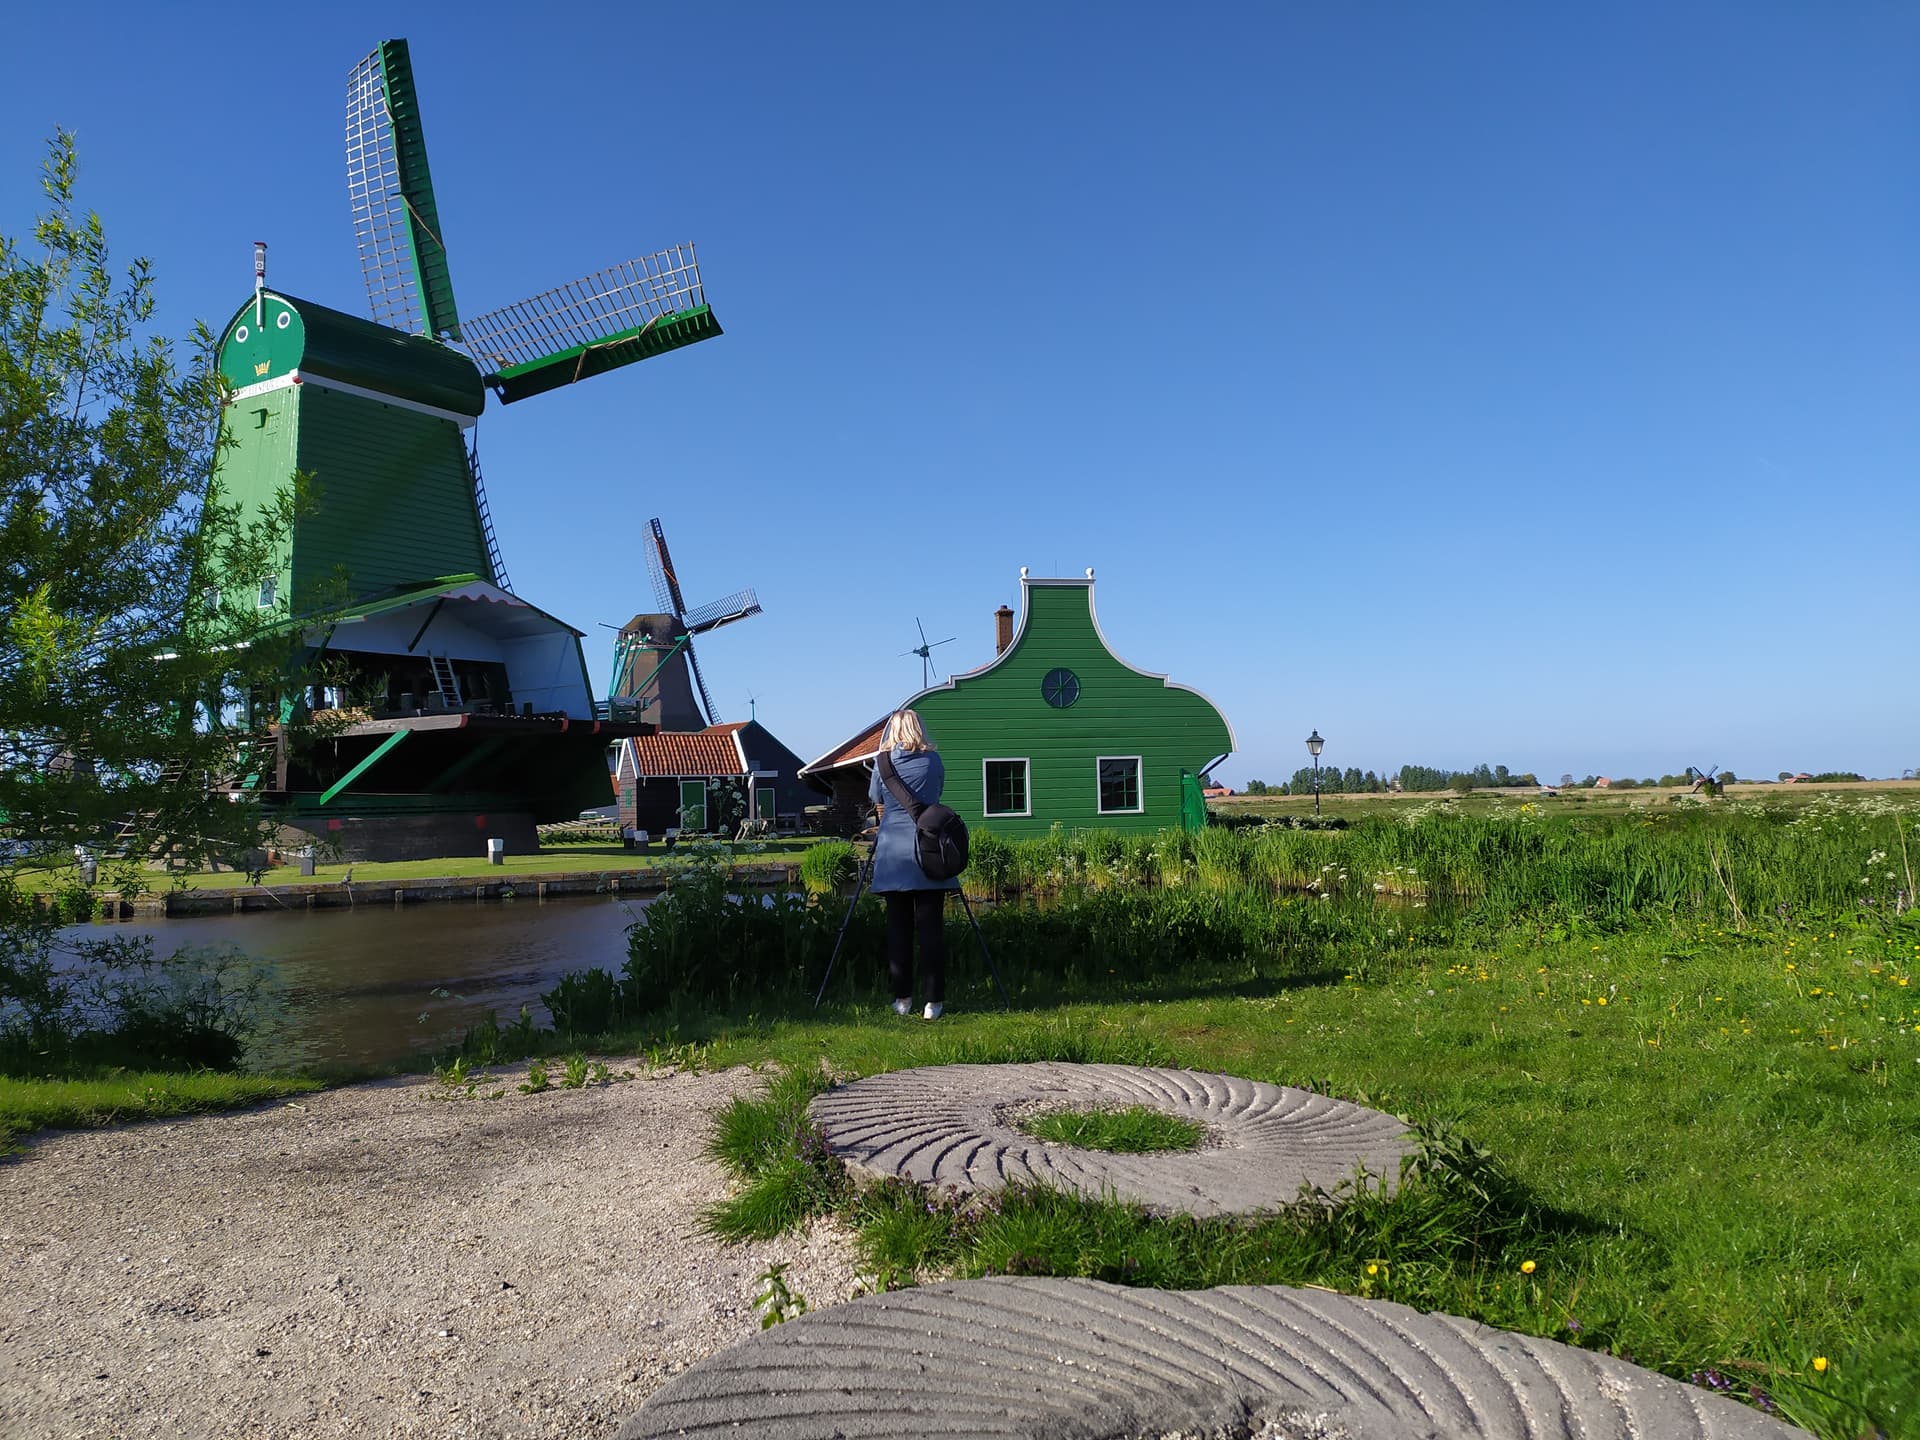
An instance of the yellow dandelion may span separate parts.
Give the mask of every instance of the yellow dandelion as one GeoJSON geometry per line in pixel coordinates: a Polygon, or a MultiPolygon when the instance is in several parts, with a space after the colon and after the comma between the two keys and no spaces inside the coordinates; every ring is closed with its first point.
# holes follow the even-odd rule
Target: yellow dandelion
{"type": "Polygon", "coordinates": [[[1379,1267],[1377,1263],[1370,1263],[1367,1267],[1366,1273],[1370,1276],[1374,1276],[1378,1274],[1379,1267]]]}
{"type": "Polygon", "coordinates": [[[1813,1362],[1813,1367],[1816,1372],[1823,1373],[1829,1368],[1829,1362],[1826,1356],[1816,1356],[1813,1362]]]}
{"type": "Polygon", "coordinates": [[[1521,1273],[1526,1275],[1530,1275],[1534,1273],[1537,1267],[1535,1261],[1530,1259],[1523,1262],[1520,1267],[1521,1273]]]}
{"type": "Polygon", "coordinates": [[[1605,1006],[1609,1003],[1607,997],[1603,996],[1597,998],[1596,1003],[1600,1006],[1605,1006]]]}

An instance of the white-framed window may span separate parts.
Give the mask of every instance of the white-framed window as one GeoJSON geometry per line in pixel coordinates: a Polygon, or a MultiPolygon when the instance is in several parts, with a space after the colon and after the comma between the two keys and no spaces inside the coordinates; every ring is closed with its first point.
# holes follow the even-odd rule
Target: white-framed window
{"type": "Polygon", "coordinates": [[[1031,816],[1030,762],[1027,758],[991,757],[983,760],[983,815],[990,818],[1031,816]]]}
{"type": "Polygon", "coordinates": [[[1103,756],[1096,759],[1097,789],[1097,809],[1100,814],[1136,814],[1144,811],[1141,781],[1141,756],[1103,756]]]}
{"type": "Polygon", "coordinates": [[[271,608],[276,604],[278,579],[277,574],[270,573],[260,579],[256,605],[262,609],[271,608]]]}

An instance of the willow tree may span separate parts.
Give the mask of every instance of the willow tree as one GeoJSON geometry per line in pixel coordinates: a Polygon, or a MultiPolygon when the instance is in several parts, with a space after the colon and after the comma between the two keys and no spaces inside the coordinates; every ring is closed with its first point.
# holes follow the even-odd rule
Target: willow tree
{"type": "Polygon", "coordinates": [[[274,634],[250,606],[222,604],[205,576],[256,573],[295,502],[291,475],[281,513],[244,523],[210,485],[223,399],[211,335],[202,324],[181,344],[153,333],[154,283],[149,261],[113,268],[101,219],[76,207],[76,152],[69,133],[51,140],[42,178],[45,207],[29,238],[0,235],[0,838],[0,1002],[30,1003],[43,982],[48,916],[18,882],[20,865],[43,869],[100,856],[105,884],[141,886],[161,859],[190,865],[243,852],[258,841],[264,817],[249,796],[222,788],[246,770],[256,738],[232,722],[245,696],[281,690],[297,635],[274,634]]]}

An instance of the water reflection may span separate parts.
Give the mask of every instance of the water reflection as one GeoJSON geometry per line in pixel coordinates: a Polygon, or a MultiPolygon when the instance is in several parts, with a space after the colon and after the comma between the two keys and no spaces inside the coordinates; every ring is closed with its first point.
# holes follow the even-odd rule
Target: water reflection
{"type": "Polygon", "coordinates": [[[647,901],[638,897],[583,897],[571,899],[474,904],[444,903],[101,924],[68,931],[73,938],[149,934],[162,956],[183,945],[233,945],[271,965],[283,1006],[273,1026],[254,1041],[247,1060],[251,1069],[378,1063],[434,1051],[494,1009],[505,1023],[527,1003],[542,1023],[551,1023],[538,997],[568,971],[597,966],[617,973],[627,959],[625,930],[647,901]]]}

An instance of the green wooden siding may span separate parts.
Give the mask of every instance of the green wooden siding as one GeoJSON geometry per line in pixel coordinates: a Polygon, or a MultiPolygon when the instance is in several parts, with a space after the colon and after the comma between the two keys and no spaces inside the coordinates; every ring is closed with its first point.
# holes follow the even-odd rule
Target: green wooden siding
{"type": "Polygon", "coordinates": [[[1069,829],[1156,830],[1182,824],[1182,771],[1196,772],[1233,747],[1225,717],[1202,695],[1130,669],[1103,645],[1093,619],[1091,582],[1026,583],[1026,623],[1012,646],[988,671],[971,677],[959,677],[912,700],[947,767],[944,800],[969,822],[1008,836],[1043,833],[1056,822],[1069,829]],[[984,817],[983,763],[988,757],[1028,759],[1028,818],[984,817]],[[1139,756],[1140,813],[1099,814],[1098,758],[1139,756]],[[1079,679],[1078,697],[1065,709],[1050,705],[1041,693],[1043,679],[1062,666],[1079,679]]]}
{"type": "Polygon", "coordinates": [[[492,574],[469,475],[462,433],[454,423],[398,406],[314,385],[300,387],[299,466],[311,474],[318,494],[313,510],[300,521],[293,559],[295,588],[324,583],[338,570],[344,572],[353,597],[460,573],[492,574]]]}
{"type": "MultiPolygon", "coordinates": [[[[218,474],[227,502],[239,505],[245,519],[268,513],[282,492],[291,491],[295,471],[300,417],[298,389],[286,388],[241,400],[228,407],[222,417],[223,438],[232,442],[219,449],[218,474]]],[[[227,603],[252,605],[261,576],[217,576],[227,603]]],[[[275,579],[282,609],[287,607],[291,582],[291,537],[284,537],[279,547],[275,579]]]]}
{"type": "MultiPolygon", "coordinates": [[[[248,517],[267,513],[299,469],[311,475],[316,493],[282,552],[275,588],[282,606],[306,607],[344,574],[348,597],[362,597],[448,575],[493,573],[475,503],[462,432],[453,420],[329,387],[329,378],[463,415],[478,415],[486,400],[477,370],[465,356],[442,345],[333,310],[268,292],[257,309],[251,297],[227,324],[219,355],[220,370],[237,388],[277,380],[281,387],[233,401],[221,419],[226,439],[215,463],[224,492],[248,517]],[[285,384],[283,378],[296,369],[309,383],[285,384]]],[[[220,576],[229,604],[256,593],[261,576],[220,576]]]]}

